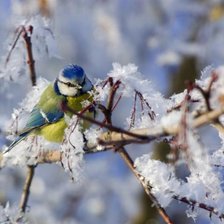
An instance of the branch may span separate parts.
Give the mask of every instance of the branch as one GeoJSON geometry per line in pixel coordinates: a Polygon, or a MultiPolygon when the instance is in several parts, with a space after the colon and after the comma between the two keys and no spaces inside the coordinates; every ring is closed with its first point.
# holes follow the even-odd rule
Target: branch
{"type": "Polygon", "coordinates": [[[55,151],[57,150],[48,150],[50,151],[46,151],[39,154],[37,160],[37,164],[52,163],[60,162],[61,160],[62,154],[59,150],[55,151]]]}
{"type": "Polygon", "coordinates": [[[16,33],[16,36],[11,48],[10,49],[6,58],[5,62],[5,66],[7,66],[7,64],[9,61],[12,53],[14,49],[15,48],[18,41],[23,31],[22,29],[17,29],[15,35],[16,33]]]}
{"type": "MultiPolygon", "coordinates": [[[[134,142],[141,143],[147,143],[146,139],[141,141],[138,137],[136,138],[131,135],[126,135],[125,133],[109,132],[105,132],[98,138],[100,143],[104,142],[107,147],[100,150],[96,150],[94,145],[89,142],[87,145],[88,147],[85,153],[93,153],[105,151],[114,148],[114,144],[129,144],[134,142]]],[[[140,135],[148,136],[148,139],[155,139],[162,136],[173,135],[177,134],[179,130],[177,125],[165,129],[159,125],[154,127],[153,129],[139,129],[130,131],[138,136],[140,135]]],[[[192,123],[193,128],[198,128],[204,125],[211,123],[224,113],[224,106],[217,109],[203,114],[193,120],[193,125],[192,123]]],[[[37,164],[48,163],[53,163],[61,161],[61,151],[49,151],[44,152],[39,155],[37,160],[37,164]]],[[[154,197],[150,193],[150,186],[146,185],[144,178],[137,173],[133,166],[133,162],[130,158],[126,151],[123,150],[119,152],[121,156],[125,161],[135,175],[143,186],[146,192],[149,197],[154,197]]],[[[197,206],[208,211],[212,214],[219,215],[219,218],[223,218],[224,214],[219,213],[211,206],[201,203],[194,201],[196,200],[184,198],[177,195],[172,198],[188,204],[192,206],[197,206]]],[[[28,174],[26,184],[25,182],[24,188],[23,199],[25,195],[29,196],[29,189],[30,185],[27,183],[31,183],[32,179],[29,174],[28,174]],[[30,182],[28,181],[30,178],[30,182]]],[[[160,209],[159,203],[157,206],[161,216],[163,212],[163,208],[160,209]]],[[[2,158],[1,159],[2,155],[0,153],[0,163],[2,158]]],[[[154,202],[157,199],[153,199],[154,202]]],[[[164,219],[166,216],[164,213],[164,219]]]]}
{"type": "MultiPolygon", "coordinates": [[[[22,26],[22,35],[24,39],[26,46],[27,52],[27,56],[28,58],[27,63],[29,67],[30,77],[32,85],[33,86],[37,85],[36,84],[36,74],[34,62],[35,64],[35,62],[33,58],[32,48],[31,37],[33,31],[33,27],[31,26],[29,26],[27,30],[26,30],[24,26],[22,26]],[[29,35],[28,33],[29,31],[29,35]]],[[[21,210],[21,211],[25,213],[29,197],[32,180],[34,176],[35,168],[37,166],[28,166],[28,171],[25,182],[22,195],[20,200],[20,204],[19,207],[21,210]]]]}
{"type": "Polygon", "coordinates": [[[145,193],[147,194],[153,204],[156,208],[160,215],[167,224],[173,224],[173,223],[163,207],[160,204],[157,199],[152,193],[151,191],[152,187],[149,187],[148,183],[146,181],[145,183],[145,178],[137,172],[134,166],[134,162],[133,161],[125,149],[123,148],[124,147],[120,148],[118,152],[133,173],[141,184],[144,189],[145,193]]]}
{"type": "Polygon", "coordinates": [[[33,27],[31,26],[28,27],[28,32],[27,31],[23,26],[23,31],[22,35],[24,39],[26,46],[27,52],[27,56],[28,58],[27,63],[29,66],[30,73],[30,77],[32,84],[32,86],[35,86],[36,84],[36,77],[35,66],[35,62],[33,58],[32,47],[31,36],[33,31],[33,27]],[[30,34],[28,34],[29,31],[30,34]]]}
{"type": "Polygon", "coordinates": [[[210,218],[212,215],[212,214],[216,215],[221,219],[223,219],[224,217],[224,213],[219,213],[216,208],[213,207],[205,204],[203,203],[197,202],[196,200],[185,198],[187,197],[181,197],[177,195],[175,195],[172,197],[176,200],[180,201],[189,205],[194,209],[195,205],[196,206],[202,209],[207,210],[210,214],[210,218]]]}
{"type": "MultiPolygon", "coordinates": [[[[151,201],[155,206],[158,212],[165,222],[165,223],[169,224],[173,224],[173,223],[169,217],[165,210],[160,204],[155,196],[152,194],[151,189],[146,186],[144,179],[142,179],[138,172],[135,170],[134,163],[132,159],[126,150],[124,149],[123,144],[119,145],[120,146],[114,145],[113,147],[114,151],[118,151],[119,154],[124,161],[128,166],[132,172],[140,182],[151,201]]],[[[114,84],[113,85],[113,80],[111,77],[110,84],[111,85],[107,106],[105,111],[104,109],[105,121],[110,125],[112,125],[112,110],[117,89],[118,89],[121,82],[119,80],[114,84]]],[[[129,135],[131,134],[127,135],[130,137],[134,137],[134,135],[129,135]]],[[[144,137],[143,140],[146,140],[144,137]]]]}
{"type": "MultiPolygon", "coordinates": [[[[151,192],[152,187],[144,180],[144,177],[139,174],[134,168],[132,159],[123,147],[125,145],[132,143],[138,143],[140,144],[147,143],[158,138],[178,134],[180,128],[180,124],[176,124],[170,127],[163,127],[162,125],[158,125],[152,128],[139,129],[128,131],[122,129],[114,126],[111,124],[105,124],[99,121],[90,118],[82,114],[72,110],[70,108],[66,108],[75,114],[79,117],[83,119],[93,123],[101,127],[107,128],[109,131],[105,132],[98,137],[98,142],[107,147],[102,150],[95,150],[96,145],[94,145],[89,142],[87,143],[88,149],[87,147],[86,153],[102,152],[112,148],[118,151],[120,155],[140,182],[149,197],[157,207],[159,213],[166,223],[172,223],[165,211],[151,192]]],[[[215,110],[205,112],[198,117],[193,120],[192,124],[192,128],[199,128],[199,127],[213,122],[216,126],[216,122],[220,115],[224,114],[224,106],[223,106],[215,110]]],[[[57,162],[61,160],[61,151],[47,151],[40,154],[37,160],[37,164],[40,163],[52,163],[57,162]]],[[[192,206],[197,206],[206,210],[214,214],[218,215],[218,214],[213,207],[206,205],[202,203],[198,203],[194,200],[185,198],[178,196],[174,196],[173,198],[182,202],[187,203],[192,206]]],[[[25,209],[29,194],[29,189],[33,176],[30,169],[25,184],[20,206],[25,212],[25,209]]],[[[111,114],[107,107],[107,116],[110,116],[106,120],[111,122],[111,114]]],[[[223,218],[224,214],[220,214],[219,218],[223,218]]],[[[109,104],[112,109],[114,104],[109,104]]],[[[111,94],[112,96],[115,94],[111,94]]],[[[0,159],[1,161],[1,154],[0,159]]]]}
{"type": "MultiPolygon", "coordinates": [[[[145,144],[160,137],[164,137],[169,135],[173,135],[177,134],[179,130],[178,128],[178,124],[173,126],[165,129],[160,125],[154,127],[150,129],[148,128],[138,129],[134,129],[130,131],[126,131],[123,133],[121,128],[115,128],[120,132],[112,131],[108,131],[103,133],[98,137],[98,141],[102,146],[106,146],[105,148],[98,150],[95,148],[98,146],[90,142],[87,142],[87,147],[85,151],[87,153],[93,153],[100,152],[112,149],[116,145],[125,145],[133,143],[145,144]],[[141,139],[142,135],[145,137],[141,139]],[[128,134],[125,133],[128,132],[128,134]]],[[[204,125],[211,123],[224,113],[224,106],[220,108],[206,113],[201,115],[193,120],[193,125],[192,123],[193,128],[198,128],[204,125]]],[[[60,152],[56,150],[52,151],[50,149],[46,149],[46,151],[40,154],[37,160],[37,163],[52,163],[59,162],[61,157],[60,152]]],[[[80,115],[77,112],[77,116],[79,116],[83,119],[90,119],[84,115],[80,115]]],[[[0,164],[2,163],[4,154],[0,153],[0,164]]],[[[109,129],[114,126],[107,125],[103,126],[109,129]]],[[[99,126],[102,125],[99,121],[99,126]]]]}
{"type": "Polygon", "coordinates": [[[122,133],[135,138],[145,140],[149,138],[147,136],[135,134],[134,132],[127,131],[121,128],[114,126],[110,124],[106,124],[102,122],[96,120],[83,114],[82,112],[78,112],[71,108],[69,108],[65,102],[62,102],[62,105],[61,105],[64,111],[68,111],[82,119],[89,122],[93,124],[96,124],[97,126],[107,128],[109,130],[116,132],[122,133]]]}
{"type": "MultiPolygon", "coordinates": [[[[152,141],[161,137],[165,137],[170,135],[174,135],[178,134],[180,130],[179,128],[179,124],[175,124],[175,125],[167,127],[163,127],[162,125],[158,125],[152,128],[135,129],[128,131],[131,133],[127,134],[126,133],[121,131],[123,130],[119,130],[119,132],[114,131],[110,131],[102,133],[98,138],[99,144],[106,146],[113,144],[125,144],[123,145],[134,143],[139,143],[144,144],[152,141]],[[142,136],[145,138],[137,138],[134,136],[142,136]],[[132,133],[132,135],[129,134],[132,133]]],[[[223,114],[224,114],[224,106],[221,107],[215,110],[206,112],[193,120],[192,127],[193,128],[198,128],[205,125],[212,123],[216,128],[220,130],[220,125],[212,122],[215,121],[223,114]]],[[[224,132],[223,128],[221,132],[224,132]]]]}
{"type": "Polygon", "coordinates": [[[6,66],[10,59],[11,55],[17,44],[20,37],[22,36],[25,42],[25,44],[27,52],[27,63],[29,66],[30,74],[30,78],[32,83],[32,87],[36,85],[36,78],[35,65],[35,61],[33,58],[32,46],[31,37],[33,30],[33,26],[29,25],[27,29],[23,26],[21,26],[17,29],[16,34],[16,36],[11,48],[10,49],[5,61],[5,66],[6,66]]]}
{"type": "Polygon", "coordinates": [[[21,210],[21,212],[25,213],[26,209],[29,196],[30,192],[30,189],[33,177],[34,177],[35,166],[28,166],[28,171],[25,182],[22,195],[20,201],[19,207],[21,210]]]}

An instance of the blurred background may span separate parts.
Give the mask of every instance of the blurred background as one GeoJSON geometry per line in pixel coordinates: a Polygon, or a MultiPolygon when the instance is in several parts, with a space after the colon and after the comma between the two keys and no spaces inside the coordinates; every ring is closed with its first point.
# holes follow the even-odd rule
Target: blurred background
{"type": "MultiPolygon", "coordinates": [[[[67,64],[74,63],[83,66],[92,81],[104,77],[112,68],[112,63],[117,62],[123,65],[134,63],[145,78],[152,81],[154,88],[167,97],[174,93],[181,92],[185,87],[185,80],[193,80],[201,75],[201,71],[224,64],[224,1],[212,0],[93,0],[86,1],[78,0],[38,0],[34,1],[24,0],[0,0],[0,54],[1,58],[0,71],[0,131],[4,131],[13,110],[25,96],[31,88],[30,81],[26,75],[26,53],[22,40],[18,42],[10,61],[6,66],[5,61],[11,45],[15,39],[15,32],[20,24],[33,25],[34,31],[32,38],[37,75],[52,81],[62,67],[67,64]]],[[[42,165],[37,168],[31,191],[31,196],[29,202],[30,210],[28,214],[29,223],[83,223],[92,224],[109,223],[151,224],[164,223],[152,207],[137,181],[117,154],[110,152],[106,152],[99,155],[87,155],[83,179],[80,183],[72,183],[67,175],[59,165],[42,165]]],[[[0,202],[3,206],[7,201],[16,208],[21,192],[27,168],[8,168],[0,171],[0,202]]],[[[174,223],[193,223],[192,219],[187,218],[185,212],[186,206],[174,202],[167,210],[174,223]]],[[[136,147],[143,152],[153,151],[154,158],[165,161],[168,150],[165,144],[160,143],[154,146],[133,146],[129,148],[134,157],[136,147]]],[[[205,212],[205,216],[197,218],[196,223],[210,223],[205,212]]],[[[2,133],[0,140],[1,146],[8,143],[2,133]]],[[[120,124],[125,123],[115,116],[114,121],[120,124]]]]}

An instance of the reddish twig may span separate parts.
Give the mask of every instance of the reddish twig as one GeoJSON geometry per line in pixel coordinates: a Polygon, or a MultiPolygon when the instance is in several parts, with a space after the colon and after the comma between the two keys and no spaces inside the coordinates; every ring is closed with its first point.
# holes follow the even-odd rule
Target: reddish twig
{"type": "Polygon", "coordinates": [[[112,113],[113,112],[115,108],[116,108],[122,97],[122,94],[120,94],[120,95],[117,99],[117,100],[114,104],[112,109],[112,113]]]}
{"type": "Polygon", "coordinates": [[[130,129],[134,126],[135,122],[136,112],[137,96],[137,94],[135,91],[134,102],[132,112],[131,111],[130,124],[129,129],[130,129]]]}
{"type": "Polygon", "coordinates": [[[26,45],[27,53],[28,60],[27,61],[28,66],[29,64],[30,76],[33,87],[34,86],[36,85],[36,77],[35,66],[35,62],[33,58],[32,47],[31,36],[33,31],[33,27],[31,26],[29,26],[27,30],[23,27],[23,30],[22,35],[24,39],[26,45]]]}
{"type": "Polygon", "coordinates": [[[145,192],[148,196],[150,200],[151,200],[153,204],[156,208],[158,212],[164,221],[168,224],[172,224],[173,223],[163,207],[161,206],[156,197],[152,194],[151,189],[153,188],[148,184],[150,183],[146,182],[144,177],[139,174],[136,170],[134,166],[134,163],[130,156],[127,152],[122,146],[118,151],[120,155],[125,162],[136,177],[143,187],[145,192]]]}
{"type": "Polygon", "coordinates": [[[187,197],[182,197],[175,195],[173,197],[174,199],[185,203],[189,205],[194,209],[195,205],[196,206],[202,209],[207,210],[210,214],[210,219],[212,215],[212,214],[216,215],[221,219],[223,219],[224,217],[224,213],[219,213],[216,208],[213,207],[205,204],[203,203],[197,202],[196,200],[185,198],[187,197]]]}
{"type": "MultiPolygon", "coordinates": [[[[160,215],[167,224],[171,224],[173,223],[162,206],[161,206],[156,198],[152,193],[150,189],[150,188],[147,187],[144,181],[139,175],[139,173],[135,170],[133,161],[129,154],[127,152],[122,145],[118,147],[116,146],[114,146],[114,150],[118,152],[121,157],[140,182],[142,185],[147,195],[148,195],[152,202],[156,207],[160,215]]],[[[110,89],[110,93],[108,99],[106,110],[107,113],[104,113],[106,121],[107,121],[109,125],[112,125],[112,121],[111,117],[112,115],[112,111],[114,99],[115,96],[120,84],[120,81],[117,81],[114,85],[113,83],[113,79],[110,83],[111,87],[110,89]]]]}
{"type": "Polygon", "coordinates": [[[129,131],[127,131],[121,128],[119,128],[115,126],[98,121],[90,117],[86,116],[79,112],[78,112],[71,108],[69,108],[65,102],[62,102],[61,105],[64,111],[65,110],[70,111],[70,112],[84,120],[89,121],[89,122],[97,125],[98,126],[106,128],[111,131],[114,131],[120,133],[126,134],[126,135],[134,137],[141,140],[147,141],[151,141],[152,139],[149,137],[144,135],[140,135],[133,133],[129,131]]]}
{"type": "Polygon", "coordinates": [[[148,110],[148,114],[151,120],[154,120],[156,115],[155,114],[155,113],[152,109],[148,102],[147,101],[143,96],[142,93],[136,90],[135,91],[135,92],[139,98],[141,103],[142,111],[144,110],[144,105],[147,107],[149,111],[148,110]]]}
{"type": "MultiPolygon", "coordinates": [[[[27,53],[28,60],[27,61],[28,66],[29,64],[30,77],[32,85],[33,86],[37,85],[36,84],[36,77],[35,66],[32,52],[32,48],[31,37],[33,31],[33,27],[31,26],[29,26],[27,31],[23,25],[21,29],[22,30],[21,34],[23,37],[26,45],[27,53]]],[[[31,184],[32,184],[32,180],[34,176],[35,168],[36,166],[31,165],[33,166],[28,166],[28,171],[26,179],[24,186],[22,195],[20,201],[20,206],[19,206],[22,212],[25,212],[26,210],[27,205],[29,197],[31,184]]]]}
{"type": "Polygon", "coordinates": [[[116,92],[119,87],[121,83],[120,80],[118,80],[114,83],[113,84],[113,79],[111,78],[110,77],[109,82],[111,87],[110,90],[110,94],[109,92],[107,107],[103,111],[106,121],[106,123],[110,124],[112,123],[111,116],[112,118],[112,113],[114,106],[114,100],[116,92]]]}
{"type": "Polygon", "coordinates": [[[211,78],[207,88],[205,89],[204,89],[200,86],[196,84],[194,84],[194,88],[198,90],[201,94],[203,97],[204,98],[206,107],[208,111],[211,111],[212,109],[210,103],[210,98],[213,84],[217,81],[218,77],[218,76],[214,71],[211,76],[211,78]]]}
{"type": "Polygon", "coordinates": [[[19,38],[22,36],[25,42],[25,44],[27,52],[27,63],[29,66],[30,73],[30,77],[32,84],[32,86],[35,86],[36,84],[36,77],[35,66],[35,62],[33,58],[32,46],[31,37],[33,31],[33,27],[32,26],[28,26],[27,30],[24,26],[20,26],[17,30],[17,34],[15,39],[6,58],[5,62],[5,66],[6,66],[10,59],[12,53],[15,48],[17,43],[18,43],[19,38]]]}

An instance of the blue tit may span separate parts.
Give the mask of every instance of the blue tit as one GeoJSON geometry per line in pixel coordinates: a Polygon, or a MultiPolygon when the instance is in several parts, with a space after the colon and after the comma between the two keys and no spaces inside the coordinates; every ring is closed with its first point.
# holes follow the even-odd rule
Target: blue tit
{"type": "MultiPolygon", "coordinates": [[[[78,112],[84,110],[84,102],[88,101],[91,102],[93,101],[93,97],[89,91],[93,90],[93,85],[86,75],[82,67],[72,64],[67,66],[59,72],[59,74],[54,83],[50,84],[44,91],[41,96],[38,102],[33,109],[30,114],[27,122],[25,126],[16,139],[5,151],[5,153],[11,150],[15,146],[29,135],[40,135],[44,137],[47,141],[59,143],[63,140],[65,130],[68,125],[68,118],[71,118],[72,114],[71,110],[74,110],[78,112]],[[62,109],[62,103],[66,103],[66,106],[72,109],[66,112],[62,109]]],[[[88,116],[92,116],[93,112],[88,111],[86,115],[88,116]]]]}

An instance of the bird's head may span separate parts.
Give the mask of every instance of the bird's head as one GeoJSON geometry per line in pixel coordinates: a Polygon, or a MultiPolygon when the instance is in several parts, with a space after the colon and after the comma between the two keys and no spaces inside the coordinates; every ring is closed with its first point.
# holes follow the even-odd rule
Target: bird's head
{"type": "Polygon", "coordinates": [[[71,65],[66,66],[65,68],[60,71],[55,83],[55,89],[57,93],[62,95],[69,96],[78,96],[89,91],[93,88],[93,86],[91,82],[86,75],[85,72],[82,67],[79,67],[81,66],[71,64],[71,65]]]}

